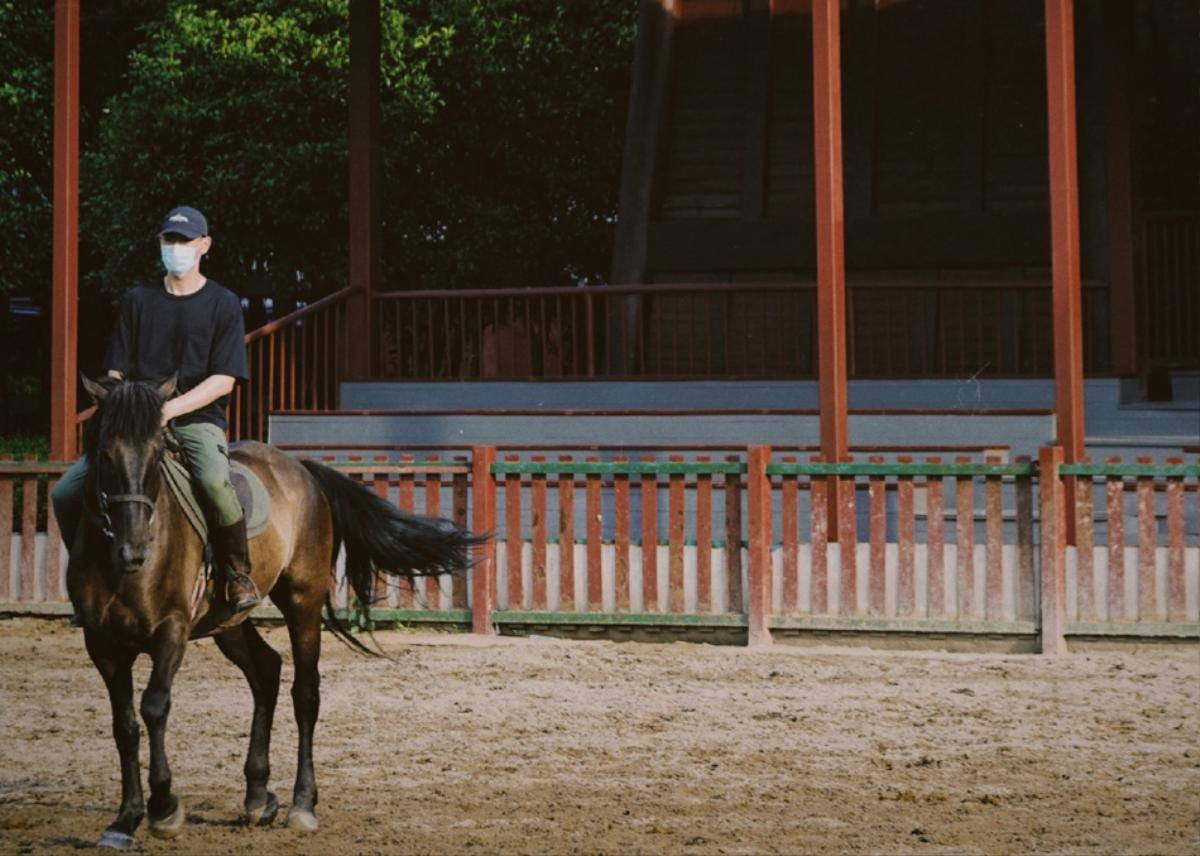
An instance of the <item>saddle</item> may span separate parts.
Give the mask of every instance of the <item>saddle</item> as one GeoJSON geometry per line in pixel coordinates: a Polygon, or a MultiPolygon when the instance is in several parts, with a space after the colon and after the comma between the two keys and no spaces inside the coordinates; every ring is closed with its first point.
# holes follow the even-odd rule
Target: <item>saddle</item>
{"type": "MultiPolygon", "coordinates": [[[[248,541],[264,531],[270,519],[271,501],[269,494],[261,480],[252,470],[236,460],[230,460],[230,479],[245,514],[248,541]]],[[[196,496],[190,473],[182,463],[173,456],[165,455],[162,459],[161,470],[167,484],[203,543],[208,544],[209,527],[203,507],[196,496]]]]}
{"type": "MultiPolygon", "coordinates": [[[[190,472],[174,455],[164,455],[161,460],[161,471],[169,489],[178,501],[185,515],[205,546],[203,565],[197,577],[190,601],[191,618],[195,619],[201,603],[206,597],[210,605],[216,602],[212,548],[208,538],[209,527],[203,507],[196,495],[190,472]]],[[[230,460],[230,481],[236,492],[245,516],[248,542],[262,533],[270,520],[271,498],[261,479],[249,468],[237,461],[230,460]]],[[[191,638],[206,636],[225,628],[236,617],[219,611],[215,615],[211,610],[192,631],[191,638]]]]}

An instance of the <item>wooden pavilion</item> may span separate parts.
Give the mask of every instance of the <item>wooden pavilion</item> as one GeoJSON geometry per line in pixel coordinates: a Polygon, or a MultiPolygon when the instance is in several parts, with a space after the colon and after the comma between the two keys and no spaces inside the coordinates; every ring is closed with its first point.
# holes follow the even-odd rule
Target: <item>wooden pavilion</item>
{"type": "MultiPolygon", "coordinates": [[[[1199,341],[1189,330],[1196,313],[1197,216],[1194,194],[1179,193],[1196,179],[1194,140],[1200,125],[1193,87],[1156,58],[1186,56],[1187,3],[1173,0],[1122,0],[1077,6],[1069,0],[641,0],[611,281],[626,286],[722,290],[719,302],[624,291],[621,312],[587,310],[599,338],[615,324],[671,329],[670,346],[653,342],[660,376],[671,377],[681,353],[716,352],[714,375],[813,376],[820,380],[821,451],[833,461],[847,454],[847,377],[924,378],[953,376],[1054,377],[1057,436],[1069,463],[1083,454],[1083,373],[1152,378],[1160,368],[1200,363],[1199,341]],[[752,332],[763,358],[755,367],[740,366],[728,340],[752,332]],[[793,357],[795,340],[812,340],[810,356],[793,357]]],[[[351,340],[341,378],[380,377],[386,306],[380,299],[379,0],[352,0],[351,14],[349,329],[366,331],[351,340]]],[[[52,447],[56,459],[74,455],[79,0],[57,0],[56,22],[53,365],[52,447]]],[[[647,358],[624,347],[593,348],[590,327],[586,376],[630,377],[647,358]]]]}

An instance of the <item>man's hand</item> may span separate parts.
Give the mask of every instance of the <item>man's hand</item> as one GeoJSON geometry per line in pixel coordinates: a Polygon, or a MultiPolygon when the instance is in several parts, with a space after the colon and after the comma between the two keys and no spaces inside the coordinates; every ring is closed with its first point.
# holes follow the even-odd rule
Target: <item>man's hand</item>
{"type": "Polygon", "coordinates": [[[175,399],[171,399],[165,402],[162,408],[161,419],[161,426],[165,428],[171,420],[183,414],[177,410],[176,403],[179,399],[175,399]]]}
{"type": "Polygon", "coordinates": [[[235,378],[225,375],[213,375],[185,394],[170,399],[165,402],[162,409],[162,425],[166,426],[169,421],[201,408],[221,397],[232,392],[236,382],[235,378]]]}

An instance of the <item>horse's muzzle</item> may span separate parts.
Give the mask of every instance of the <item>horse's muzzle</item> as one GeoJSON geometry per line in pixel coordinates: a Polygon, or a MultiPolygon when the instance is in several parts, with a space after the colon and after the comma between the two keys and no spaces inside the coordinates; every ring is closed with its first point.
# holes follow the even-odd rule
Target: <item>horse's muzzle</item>
{"type": "Polygon", "coordinates": [[[131,574],[140,571],[145,564],[150,552],[148,546],[138,547],[128,544],[124,544],[117,549],[116,563],[119,570],[125,574],[131,574]]]}

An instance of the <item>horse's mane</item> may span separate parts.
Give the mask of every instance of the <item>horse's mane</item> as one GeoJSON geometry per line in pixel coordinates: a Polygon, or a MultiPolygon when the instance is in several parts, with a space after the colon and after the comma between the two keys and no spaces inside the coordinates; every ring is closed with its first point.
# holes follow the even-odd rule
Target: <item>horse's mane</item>
{"type": "Polygon", "coordinates": [[[155,384],[138,381],[114,381],[104,384],[110,391],[100,404],[96,417],[89,421],[85,431],[84,450],[92,459],[100,449],[108,447],[116,437],[139,447],[153,441],[161,429],[162,399],[155,384]]]}

